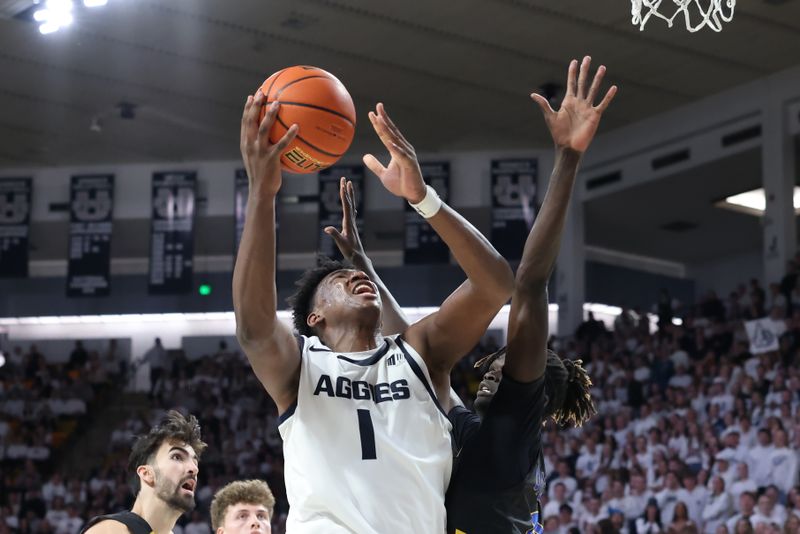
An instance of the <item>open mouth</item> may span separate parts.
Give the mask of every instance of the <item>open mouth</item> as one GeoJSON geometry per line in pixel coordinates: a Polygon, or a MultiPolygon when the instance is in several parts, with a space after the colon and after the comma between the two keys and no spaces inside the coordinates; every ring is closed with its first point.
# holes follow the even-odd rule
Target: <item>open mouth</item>
{"type": "Polygon", "coordinates": [[[491,395],[492,393],[489,387],[483,383],[481,383],[478,390],[477,394],[482,396],[491,395]]]}
{"type": "Polygon", "coordinates": [[[353,292],[356,295],[369,295],[376,296],[377,294],[375,288],[371,282],[360,282],[354,287],[353,292]]]}
{"type": "Polygon", "coordinates": [[[196,486],[196,481],[192,479],[190,479],[185,482],[185,483],[181,485],[181,489],[193,494],[196,486]]]}

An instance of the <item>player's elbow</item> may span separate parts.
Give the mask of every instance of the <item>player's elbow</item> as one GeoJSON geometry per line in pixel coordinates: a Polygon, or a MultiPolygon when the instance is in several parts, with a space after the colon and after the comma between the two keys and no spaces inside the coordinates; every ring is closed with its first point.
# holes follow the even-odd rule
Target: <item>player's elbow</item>
{"type": "Polygon", "coordinates": [[[528,265],[521,265],[518,270],[515,281],[515,289],[516,293],[534,296],[545,293],[548,285],[551,273],[551,269],[544,266],[528,265]]]}
{"type": "Polygon", "coordinates": [[[507,262],[501,258],[495,269],[495,274],[493,277],[494,284],[491,291],[497,296],[497,300],[504,304],[510,299],[514,289],[515,283],[513,271],[507,262]]]}

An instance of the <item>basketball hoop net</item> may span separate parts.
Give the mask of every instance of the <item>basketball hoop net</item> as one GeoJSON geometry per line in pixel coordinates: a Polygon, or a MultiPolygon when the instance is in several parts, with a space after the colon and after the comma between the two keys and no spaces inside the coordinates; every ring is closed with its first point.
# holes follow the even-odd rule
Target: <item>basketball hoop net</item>
{"type": "Polygon", "coordinates": [[[639,26],[641,32],[652,15],[667,22],[668,26],[672,27],[674,20],[682,14],[688,31],[695,32],[706,26],[716,32],[721,32],[723,24],[732,21],[736,0],[632,0],[632,24],[639,26]],[[675,6],[675,11],[670,15],[666,12],[666,8],[662,8],[662,4],[675,6]],[[705,10],[704,5],[708,6],[705,10]]]}

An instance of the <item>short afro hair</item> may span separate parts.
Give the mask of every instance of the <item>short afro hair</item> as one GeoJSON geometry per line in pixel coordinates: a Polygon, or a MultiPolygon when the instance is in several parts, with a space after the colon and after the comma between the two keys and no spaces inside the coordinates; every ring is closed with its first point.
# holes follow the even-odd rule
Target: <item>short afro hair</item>
{"type": "Polygon", "coordinates": [[[140,436],[136,439],[129,457],[128,467],[132,475],[133,493],[137,495],[142,485],[136,472],[139,466],[149,464],[163,443],[181,442],[191,446],[199,457],[208,445],[201,440],[201,428],[195,416],[191,415],[186,416],[175,410],[168,411],[159,424],[154,427],[145,435],[140,436]]]}
{"type": "Polygon", "coordinates": [[[212,528],[214,532],[224,524],[225,516],[229,507],[239,504],[262,505],[268,510],[271,521],[275,503],[275,499],[267,483],[261,480],[245,480],[231,482],[218,491],[214,496],[210,508],[212,528]]]}
{"type": "Polygon", "coordinates": [[[307,318],[313,307],[313,300],[318,286],[325,277],[334,272],[345,269],[354,269],[353,265],[346,261],[336,260],[320,255],[317,259],[317,266],[311,269],[306,270],[301,277],[295,284],[297,288],[296,292],[288,298],[287,302],[292,309],[294,328],[300,335],[313,336],[317,333],[307,323],[307,318]]]}

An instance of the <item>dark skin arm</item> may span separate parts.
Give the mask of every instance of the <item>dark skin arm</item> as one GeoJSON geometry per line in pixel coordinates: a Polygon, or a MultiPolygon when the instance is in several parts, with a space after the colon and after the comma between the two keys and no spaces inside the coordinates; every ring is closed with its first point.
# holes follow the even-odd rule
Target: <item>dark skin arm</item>
{"type": "Polygon", "coordinates": [[[277,104],[270,107],[263,120],[259,120],[265,97],[260,91],[254,96],[249,96],[242,117],[240,146],[249,181],[249,194],[246,219],[233,276],[233,301],[237,327],[237,338],[257,376],[278,407],[279,413],[283,412],[296,400],[300,365],[299,349],[290,328],[277,318],[277,305],[275,241],[275,200],[281,184],[280,154],[297,133],[298,127],[294,124],[277,144],[269,143],[269,132],[278,110],[277,104]]]}
{"type": "MultiPolygon", "coordinates": [[[[477,229],[444,203],[440,210],[427,221],[447,245],[460,266],[467,276],[467,280],[446,299],[438,311],[409,326],[404,338],[422,356],[433,378],[440,400],[446,399],[449,393],[449,374],[454,364],[478,343],[493,318],[508,299],[513,288],[513,275],[507,263],[477,229]]],[[[386,168],[372,154],[364,157],[364,164],[380,178],[383,184],[390,192],[412,203],[418,203],[424,198],[426,191],[414,148],[405,138],[389,117],[381,103],[369,116],[374,128],[392,157],[386,168]]]]}
{"type": "Polygon", "coordinates": [[[568,208],[579,163],[595,135],[602,115],[616,94],[617,86],[612,86],[598,105],[594,105],[605,71],[605,66],[599,67],[590,87],[586,88],[591,64],[588,55],[579,66],[574,59],[569,66],[567,90],[559,111],[554,111],[545,98],[537,94],[530,95],[541,108],[555,144],[555,165],[540,211],[526,241],[520,264],[516,276],[508,323],[508,347],[503,373],[520,382],[533,382],[544,374],[547,359],[546,346],[548,335],[548,305],[547,284],[556,263],[568,208]]]}
{"type": "Polygon", "coordinates": [[[385,285],[373,266],[362,245],[356,222],[355,192],[352,182],[343,177],[340,181],[340,196],[343,212],[341,231],[331,226],[324,229],[325,233],[332,237],[344,258],[351,262],[356,268],[365,272],[378,288],[383,306],[382,311],[382,326],[381,330],[384,335],[391,335],[405,332],[408,327],[409,323],[403,312],[401,307],[385,285]]]}

